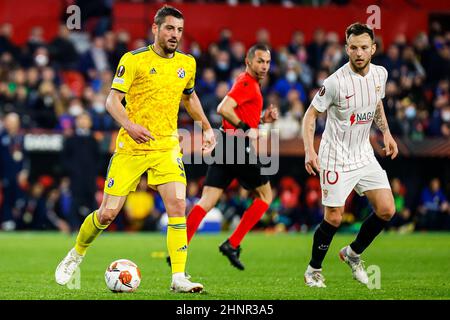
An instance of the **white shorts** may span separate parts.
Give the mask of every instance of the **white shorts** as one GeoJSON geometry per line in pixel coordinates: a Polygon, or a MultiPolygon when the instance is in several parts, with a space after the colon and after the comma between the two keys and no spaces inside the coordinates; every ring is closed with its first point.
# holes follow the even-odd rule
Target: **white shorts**
{"type": "Polygon", "coordinates": [[[367,191],[378,189],[391,189],[389,181],[385,170],[383,170],[379,163],[376,161],[364,167],[352,171],[344,172],[338,172],[322,170],[320,174],[321,187],[322,191],[322,205],[330,207],[340,207],[344,206],[347,198],[353,189],[361,196],[367,191]]]}

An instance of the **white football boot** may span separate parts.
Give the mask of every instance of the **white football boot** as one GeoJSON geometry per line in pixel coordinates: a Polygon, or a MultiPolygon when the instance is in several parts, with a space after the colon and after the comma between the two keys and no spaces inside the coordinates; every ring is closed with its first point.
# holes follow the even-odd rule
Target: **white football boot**
{"type": "Polygon", "coordinates": [[[171,290],[175,292],[182,293],[194,293],[201,292],[203,289],[203,285],[199,283],[196,283],[192,282],[183,275],[181,276],[174,276],[172,280],[171,286],[171,290]]]}
{"type": "Polygon", "coordinates": [[[307,286],[312,287],[324,288],[326,287],[325,282],[325,278],[322,274],[322,269],[314,269],[308,265],[308,267],[304,274],[304,281],[307,286]]]}
{"type": "Polygon", "coordinates": [[[355,257],[350,256],[347,252],[348,245],[339,251],[339,255],[340,259],[351,267],[352,271],[353,278],[363,284],[366,285],[368,284],[368,276],[365,270],[364,265],[364,261],[360,259],[360,257],[359,256],[355,257]]]}
{"type": "Polygon", "coordinates": [[[55,278],[57,283],[61,285],[66,285],[70,280],[78,267],[82,261],[84,256],[78,254],[73,247],[66,256],[60,263],[57,267],[55,273],[55,278]]]}

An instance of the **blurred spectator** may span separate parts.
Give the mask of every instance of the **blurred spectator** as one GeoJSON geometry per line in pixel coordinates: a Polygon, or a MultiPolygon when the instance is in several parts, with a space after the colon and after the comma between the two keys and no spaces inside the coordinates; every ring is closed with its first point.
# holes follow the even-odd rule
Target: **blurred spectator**
{"type": "Polygon", "coordinates": [[[92,129],[98,131],[108,131],[117,130],[118,127],[115,121],[112,117],[106,110],[105,105],[106,97],[102,94],[96,94],[93,99],[92,105],[89,111],[92,121],[92,125],[93,123],[92,129]]]}
{"type": "Polygon", "coordinates": [[[424,188],[422,191],[420,199],[420,205],[418,209],[419,216],[418,217],[418,229],[437,230],[442,229],[449,213],[449,204],[447,199],[441,187],[441,181],[437,178],[433,178],[430,182],[429,186],[424,188]]]}
{"type": "Polygon", "coordinates": [[[280,180],[279,187],[279,194],[281,202],[281,209],[279,213],[277,224],[279,224],[278,229],[280,230],[281,226],[285,230],[290,230],[293,228],[300,231],[301,226],[307,222],[301,219],[300,204],[301,187],[292,177],[286,176],[280,180]]]}
{"type": "Polygon", "coordinates": [[[201,188],[202,187],[199,182],[195,180],[190,180],[192,181],[188,181],[187,185],[186,204],[186,212],[189,213],[194,205],[200,200],[200,196],[201,188]]]}
{"type": "Polygon", "coordinates": [[[66,25],[60,25],[58,34],[49,44],[49,50],[50,56],[56,67],[59,67],[65,70],[70,69],[76,69],[78,60],[78,53],[73,43],[69,38],[70,32],[66,25]]]}
{"type": "Polygon", "coordinates": [[[102,36],[98,36],[93,39],[92,47],[81,58],[79,64],[79,69],[84,75],[87,80],[92,80],[98,78],[100,72],[109,69],[113,68],[109,63],[108,55],[105,49],[105,40],[102,36]]]}
{"type": "Polygon", "coordinates": [[[98,207],[95,199],[96,185],[96,179],[100,157],[98,144],[91,132],[92,122],[88,113],[84,112],[76,117],[75,128],[73,136],[68,137],[64,142],[63,152],[62,156],[66,172],[70,180],[70,188],[72,197],[71,204],[71,212],[69,221],[73,232],[80,227],[81,223],[88,214],[98,207]]]}
{"type": "Polygon", "coordinates": [[[305,46],[304,35],[304,34],[302,31],[298,30],[296,31],[294,31],[292,35],[291,41],[288,46],[289,53],[293,54],[293,55],[297,54],[299,50],[305,46]]]}
{"type": "Polygon", "coordinates": [[[322,197],[321,196],[322,191],[321,190],[319,177],[315,176],[310,176],[307,180],[305,186],[305,214],[306,216],[305,221],[307,226],[312,229],[320,223],[323,219],[324,214],[323,207],[321,201],[322,197]]]}
{"type": "Polygon", "coordinates": [[[273,123],[273,128],[280,129],[279,134],[281,139],[290,139],[300,137],[301,133],[301,120],[305,111],[303,103],[300,100],[300,96],[297,90],[293,89],[289,91],[287,98],[287,106],[282,106],[281,110],[288,109],[284,114],[280,116],[278,120],[273,123]]]}
{"type": "Polygon", "coordinates": [[[0,25],[0,54],[4,54],[2,53],[6,52],[10,53],[13,56],[18,56],[19,52],[19,49],[11,40],[13,29],[12,25],[8,23],[3,23],[5,24],[0,25]]]}
{"type": "Polygon", "coordinates": [[[196,91],[200,98],[205,97],[203,96],[208,95],[214,93],[217,85],[216,76],[216,75],[213,69],[209,68],[205,68],[202,73],[201,77],[197,80],[196,87],[196,91]]]}
{"type": "Polygon", "coordinates": [[[1,205],[1,214],[0,219],[1,225],[1,229],[6,230],[14,230],[20,217],[20,212],[24,206],[24,189],[26,189],[28,182],[29,166],[29,162],[24,149],[23,140],[23,136],[20,131],[20,119],[18,114],[14,113],[9,113],[4,117],[3,124],[4,128],[0,133],[0,177],[2,178],[0,182],[3,190],[3,202],[1,205]]]}
{"type": "Polygon", "coordinates": [[[394,198],[396,213],[391,220],[389,224],[390,228],[398,231],[401,233],[410,232],[414,230],[414,224],[412,220],[411,210],[407,207],[405,201],[406,189],[398,177],[391,180],[391,187],[394,198]]]}
{"type": "Polygon", "coordinates": [[[216,74],[216,77],[218,81],[226,81],[230,78],[232,68],[231,67],[230,54],[226,51],[221,50],[217,53],[217,57],[214,66],[214,70],[216,74]]]}
{"type": "Polygon", "coordinates": [[[303,86],[299,80],[299,75],[300,67],[296,60],[292,55],[288,59],[286,66],[286,71],[283,76],[278,79],[273,86],[273,90],[277,92],[282,99],[286,98],[288,93],[291,89],[295,89],[299,92],[301,101],[306,103],[306,93],[303,86]]]}
{"type": "Polygon", "coordinates": [[[307,46],[308,59],[308,63],[313,69],[317,71],[320,67],[321,63],[325,50],[326,46],[325,37],[325,33],[323,29],[319,28],[314,31],[313,37],[313,41],[307,46]]]}
{"type": "Polygon", "coordinates": [[[37,127],[42,128],[51,129],[55,128],[58,122],[57,117],[57,110],[61,110],[62,108],[61,102],[57,93],[55,85],[49,81],[45,81],[40,84],[38,93],[39,94],[33,106],[32,105],[33,118],[37,127]]]}
{"type": "Polygon", "coordinates": [[[126,214],[126,218],[130,231],[149,230],[156,230],[158,216],[152,215],[152,212],[154,208],[154,200],[152,194],[148,190],[147,182],[147,178],[144,174],[141,178],[136,191],[130,193],[127,198],[124,208],[126,214]]]}
{"type": "Polygon", "coordinates": [[[219,128],[223,119],[218,115],[217,111],[217,107],[229,91],[229,87],[228,83],[224,82],[219,82],[216,88],[214,93],[205,95],[202,101],[203,108],[205,113],[209,119],[211,124],[215,128],[219,128]]]}

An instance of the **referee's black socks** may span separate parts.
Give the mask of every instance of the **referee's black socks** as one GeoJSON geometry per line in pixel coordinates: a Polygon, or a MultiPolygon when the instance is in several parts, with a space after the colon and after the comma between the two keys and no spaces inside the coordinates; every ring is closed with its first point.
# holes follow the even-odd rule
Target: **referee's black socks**
{"type": "Polygon", "coordinates": [[[380,218],[373,212],[365,221],[364,221],[356,238],[350,245],[351,248],[355,253],[360,254],[368,247],[379,233],[385,228],[389,221],[384,220],[380,218]]]}
{"type": "Polygon", "coordinates": [[[323,261],[328,250],[330,244],[338,228],[334,226],[323,220],[319,226],[315,231],[313,239],[312,256],[311,260],[309,264],[312,268],[316,269],[320,269],[323,261]]]}

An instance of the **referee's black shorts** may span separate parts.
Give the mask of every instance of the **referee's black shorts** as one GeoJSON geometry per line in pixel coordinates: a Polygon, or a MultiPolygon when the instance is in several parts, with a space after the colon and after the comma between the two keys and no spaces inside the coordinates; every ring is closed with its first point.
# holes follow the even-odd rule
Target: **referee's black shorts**
{"type": "Polygon", "coordinates": [[[249,138],[245,137],[239,137],[227,134],[221,130],[222,135],[222,139],[218,139],[218,143],[213,151],[211,155],[215,160],[212,164],[208,165],[208,168],[204,185],[222,189],[226,189],[233,179],[237,178],[239,182],[245,189],[252,190],[257,188],[269,182],[269,176],[260,174],[262,166],[260,162],[257,158],[253,147],[250,143],[249,138]],[[241,160],[239,164],[237,160],[241,160]]]}

